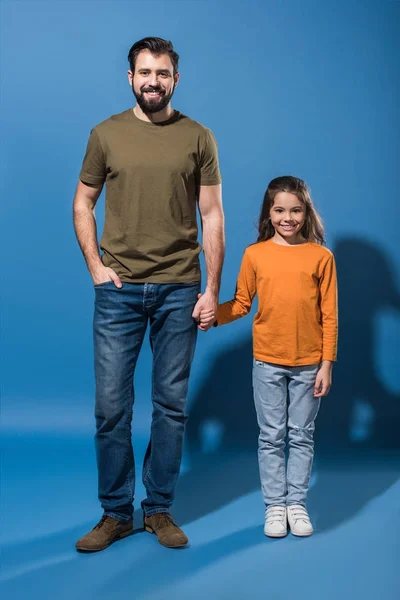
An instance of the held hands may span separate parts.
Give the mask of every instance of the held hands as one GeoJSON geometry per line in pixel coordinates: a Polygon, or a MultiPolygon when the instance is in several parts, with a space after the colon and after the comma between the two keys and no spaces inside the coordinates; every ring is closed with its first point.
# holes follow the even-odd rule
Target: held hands
{"type": "Polygon", "coordinates": [[[110,268],[100,265],[91,273],[93,279],[94,285],[98,285],[112,280],[117,288],[121,288],[122,284],[120,279],[116,273],[110,268]]]}
{"type": "Polygon", "coordinates": [[[198,300],[195,306],[193,311],[192,316],[198,323],[198,329],[202,331],[208,331],[213,324],[216,320],[217,316],[217,297],[210,292],[206,291],[204,294],[198,293],[198,300]]]}
{"type": "Polygon", "coordinates": [[[332,361],[323,361],[321,366],[317,374],[314,389],[314,397],[320,398],[321,397],[327,396],[330,390],[332,382],[332,361]]]}

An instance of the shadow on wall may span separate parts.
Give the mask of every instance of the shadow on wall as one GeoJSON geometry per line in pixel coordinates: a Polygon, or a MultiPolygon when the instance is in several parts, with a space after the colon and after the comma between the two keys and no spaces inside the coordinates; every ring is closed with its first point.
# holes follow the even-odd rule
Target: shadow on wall
{"type": "MultiPolygon", "coordinates": [[[[334,383],[330,396],[323,401],[316,425],[316,456],[323,461],[335,461],[340,457],[358,462],[359,455],[366,456],[365,450],[400,449],[400,438],[398,434],[400,411],[400,398],[386,389],[377,374],[374,359],[375,337],[374,320],[378,311],[384,309],[400,309],[400,297],[395,287],[388,260],[382,252],[365,240],[346,238],[338,241],[334,249],[338,271],[340,328],[338,362],[334,370],[334,383]]],[[[198,390],[192,404],[186,432],[187,449],[193,468],[180,479],[175,512],[185,522],[203,515],[259,487],[257,456],[256,452],[258,431],[252,396],[252,342],[250,337],[216,355],[214,364],[203,384],[198,390]],[[187,494],[199,501],[188,506],[187,494]]],[[[394,482],[391,474],[388,481],[377,480],[378,490],[373,486],[366,487],[368,498],[359,498],[359,506],[394,482]]],[[[318,498],[318,488],[324,483],[320,480],[315,491],[318,498]]]]}
{"type": "Polygon", "coordinates": [[[389,262],[386,256],[369,242],[359,239],[344,238],[338,241],[334,249],[338,272],[339,292],[339,342],[338,361],[334,369],[334,379],[332,391],[323,404],[318,419],[315,439],[318,447],[354,449],[400,448],[399,422],[400,416],[400,396],[392,393],[387,389],[379,376],[374,356],[377,343],[375,321],[380,310],[397,310],[400,318],[400,295],[396,288],[389,262]]]}

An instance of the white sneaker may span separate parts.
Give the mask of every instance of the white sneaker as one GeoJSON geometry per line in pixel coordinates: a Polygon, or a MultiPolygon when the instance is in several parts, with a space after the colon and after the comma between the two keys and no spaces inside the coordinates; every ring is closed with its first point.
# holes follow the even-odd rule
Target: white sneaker
{"type": "Polygon", "coordinates": [[[277,538],[283,537],[287,535],[287,521],[286,506],[279,506],[271,505],[266,509],[265,514],[265,519],[264,534],[267,536],[277,538]]]}
{"type": "Polygon", "coordinates": [[[296,536],[309,536],[313,534],[313,527],[310,520],[308,513],[305,507],[300,505],[289,505],[287,508],[287,516],[290,528],[292,534],[296,536]]]}

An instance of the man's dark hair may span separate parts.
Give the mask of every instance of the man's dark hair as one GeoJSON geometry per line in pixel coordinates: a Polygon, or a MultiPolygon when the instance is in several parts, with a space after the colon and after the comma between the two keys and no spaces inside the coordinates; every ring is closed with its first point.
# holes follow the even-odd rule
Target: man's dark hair
{"type": "Polygon", "coordinates": [[[175,75],[178,70],[179,55],[175,52],[171,42],[157,37],[146,37],[136,42],[131,48],[128,54],[128,60],[130,65],[130,69],[134,74],[135,68],[136,60],[139,53],[144,50],[149,50],[153,56],[157,57],[166,54],[170,57],[173,67],[175,75]]]}

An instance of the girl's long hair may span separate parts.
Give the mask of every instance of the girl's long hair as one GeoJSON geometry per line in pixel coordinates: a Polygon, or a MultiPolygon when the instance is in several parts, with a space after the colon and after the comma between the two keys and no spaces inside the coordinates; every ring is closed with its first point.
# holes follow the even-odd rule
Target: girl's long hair
{"type": "Polygon", "coordinates": [[[272,180],[269,184],[265,194],[259,220],[259,232],[257,242],[266,241],[274,236],[275,230],[270,219],[270,212],[274,202],[275,196],[280,192],[286,192],[294,194],[304,204],[306,211],[305,221],[301,231],[302,236],[307,240],[323,245],[325,242],[323,223],[312,202],[310,191],[304,180],[291,176],[282,176],[272,180]]]}

